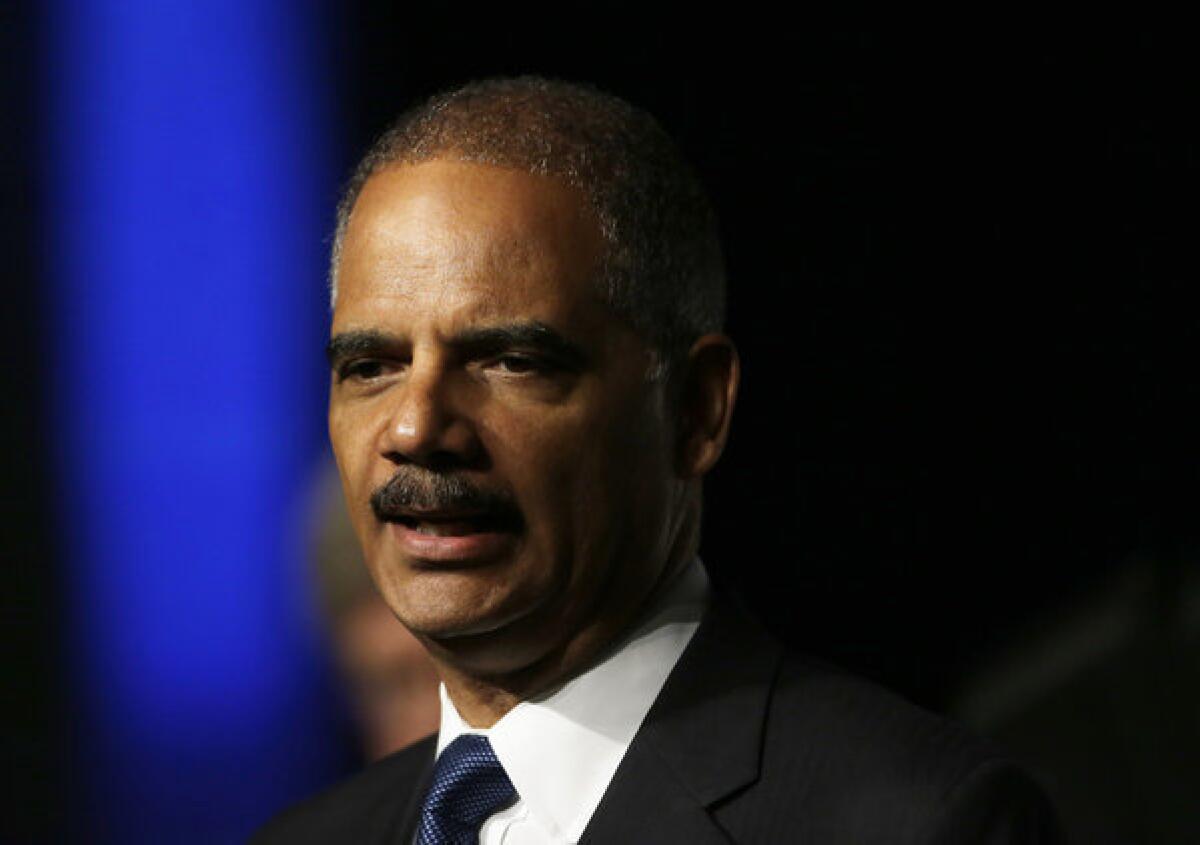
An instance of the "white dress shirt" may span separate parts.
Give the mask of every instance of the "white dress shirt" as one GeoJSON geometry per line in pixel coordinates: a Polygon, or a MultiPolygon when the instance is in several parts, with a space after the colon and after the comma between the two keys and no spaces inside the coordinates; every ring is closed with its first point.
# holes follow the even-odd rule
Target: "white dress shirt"
{"type": "Polygon", "coordinates": [[[549,694],[519,703],[488,730],[473,729],[463,721],[442,686],[440,690],[442,711],[437,754],[463,732],[486,735],[520,797],[515,804],[489,817],[481,827],[480,845],[559,845],[578,842],[633,738],[669,674],[695,632],[708,601],[708,579],[699,560],[693,560],[650,613],[604,660],[549,694]]]}

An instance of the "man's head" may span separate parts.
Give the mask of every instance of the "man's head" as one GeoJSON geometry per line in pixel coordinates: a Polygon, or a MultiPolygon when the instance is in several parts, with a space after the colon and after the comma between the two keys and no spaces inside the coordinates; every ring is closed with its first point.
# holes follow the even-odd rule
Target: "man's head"
{"type": "Polygon", "coordinates": [[[330,430],[350,511],[371,572],[388,605],[444,665],[468,675],[533,686],[567,675],[616,635],[696,549],[701,479],[723,448],[737,383],[737,356],[720,330],[723,295],[715,227],[702,192],[652,119],[619,101],[580,87],[525,79],[481,83],[436,99],[401,118],[366,157],[341,207],[332,276],[336,285],[331,352],[330,430]]]}
{"type": "Polygon", "coordinates": [[[413,164],[439,158],[493,165],[557,178],[580,190],[601,227],[603,247],[596,280],[610,306],[634,326],[660,354],[663,366],[685,354],[692,340],[704,334],[722,331],[725,317],[725,274],[715,215],[704,191],[671,140],[650,115],[617,98],[582,85],[525,77],[480,81],[438,96],[403,114],[362,159],[339,203],[330,275],[331,297],[336,306],[341,251],[352,210],[364,185],[378,170],[401,163],[413,164]]]}

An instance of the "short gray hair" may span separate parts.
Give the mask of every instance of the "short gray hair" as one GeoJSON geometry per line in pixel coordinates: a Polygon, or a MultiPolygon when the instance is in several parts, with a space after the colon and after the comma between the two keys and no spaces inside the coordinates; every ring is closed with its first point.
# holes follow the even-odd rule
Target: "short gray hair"
{"type": "Polygon", "coordinates": [[[418,163],[440,158],[493,165],[561,178],[582,192],[599,219],[606,245],[600,275],[607,303],[654,347],[661,363],[670,368],[700,335],[723,329],[725,306],[725,271],[715,215],[705,192],[667,134],[649,114],[616,97],[586,85],[529,77],[481,80],[435,96],[401,115],[376,141],[358,165],[339,202],[330,266],[330,302],[336,302],[338,268],[343,240],[355,202],[371,175],[389,165],[418,163]]]}

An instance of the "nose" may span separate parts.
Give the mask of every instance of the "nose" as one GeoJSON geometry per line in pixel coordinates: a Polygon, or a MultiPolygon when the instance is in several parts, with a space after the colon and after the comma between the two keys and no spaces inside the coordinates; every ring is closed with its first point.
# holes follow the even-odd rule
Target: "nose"
{"type": "Polygon", "coordinates": [[[435,364],[420,369],[412,368],[406,379],[393,390],[395,398],[382,433],[381,450],[384,457],[396,464],[407,463],[416,464],[435,471],[471,466],[480,459],[482,451],[475,424],[463,403],[454,383],[454,376],[435,364]]]}

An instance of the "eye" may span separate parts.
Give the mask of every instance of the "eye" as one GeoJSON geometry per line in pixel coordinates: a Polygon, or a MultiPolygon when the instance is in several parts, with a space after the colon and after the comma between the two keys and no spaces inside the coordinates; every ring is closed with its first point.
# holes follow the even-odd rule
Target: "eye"
{"type": "Polygon", "coordinates": [[[373,359],[360,359],[348,361],[337,370],[338,382],[350,380],[357,381],[369,381],[383,375],[385,370],[384,362],[373,359]]]}
{"type": "Polygon", "coordinates": [[[547,369],[546,363],[528,355],[510,353],[498,357],[495,361],[495,366],[508,373],[515,374],[523,374],[542,371],[547,369]]]}
{"type": "Polygon", "coordinates": [[[482,354],[469,363],[475,378],[504,395],[516,395],[557,401],[567,396],[579,377],[579,370],[564,362],[558,356],[540,351],[512,350],[506,349],[482,354]]]}

